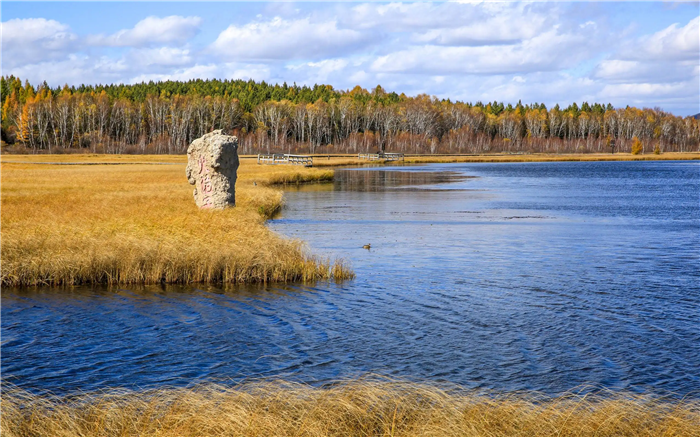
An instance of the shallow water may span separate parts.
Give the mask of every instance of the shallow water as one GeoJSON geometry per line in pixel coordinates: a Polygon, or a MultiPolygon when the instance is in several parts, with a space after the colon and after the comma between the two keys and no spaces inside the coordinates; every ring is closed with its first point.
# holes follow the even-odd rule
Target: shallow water
{"type": "Polygon", "coordinates": [[[555,395],[582,384],[653,393],[671,392],[700,398],[700,164],[692,162],[604,162],[592,163],[452,164],[338,171],[335,184],[307,186],[286,192],[287,207],[270,227],[286,235],[305,240],[314,252],[348,259],[358,277],[345,283],[262,287],[142,287],[126,289],[2,290],[2,379],[32,390],[73,391],[119,386],[134,388],[275,376],[309,382],[321,382],[371,372],[422,380],[449,381],[472,387],[510,391],[530,388],[555,395]]]}

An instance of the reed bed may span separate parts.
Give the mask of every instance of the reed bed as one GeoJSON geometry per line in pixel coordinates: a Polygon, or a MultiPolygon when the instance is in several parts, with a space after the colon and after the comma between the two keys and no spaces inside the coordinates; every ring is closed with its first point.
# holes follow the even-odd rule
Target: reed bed
{"type": "MultiPolygon", "coordinates": [[[[3,286],[70,285],[90,283],[123,284],[226,282],[230,283],[308,281],[323,279],[341,280],[352,276],[352,272],[342,260],[334,261],[309,255],[300,242],[283,238],[268,229],[264,222],[281,208],[283,201],[282,192],[272,184],[318,181],[332,179],[332,171],[278,166],[270,168],[243,161],[240,169],[236,195],[237,207],[221,211],[200,211],[194,204],[191,187],[185,179],[185,159],[170,165],[152,165],[163,157],[139,157],[140,163],[121,165],[47,165],[2,163],[2,268],[1,273],[3,286]]],[[[105,161],[106,156],[73,156],[72,162],[92,163],[105,161]]],[[[41,156],[37,161],[52,162],[56,157],[41,156]]],[[[23,161],[36,158],[24,155],[23,161]]]]}
{"type": "Polygon", "coordinates": [[[1,432],[5,437],[54,436],[121,436],[239,436],[370,437],[433,436],[437,437],[470,436],[698,436],[700,431],[700,402],[692,400],[660,400],[636,395],[607,393],[595,395],[569,394],[554,398],[520,394],[509,395],[479,394],[456,387],[446,388],[433,385],[372,378],[362,378],[317,388],[283,381],[252,382],[231,387],[209,384],[191,388],[171,388],[142,391],[117,391],[59,397],[34,395],[15,388],[5,389],[2,395],[1,432]]]}
{"type": "Polygon", "coordinates": [[[700,152],[670,152],[658,155],[652,154],[648,154],[634,155],[630,153],[617,153],[613,154],[607,153],[575,154],[502,154],[480,155],[410,155],[405,158],[405,163],[431,163],[484,162],[489,163],[494,162],[546,162],[569,161],[581,161],[585,162],[600,161],[637,161],[680,160],[700,160],[700,152]]]}
{"type": "Polygon", "coordinates": [[[379,160],[371,161],[358,159],[357,155],[314,155],[314,167],[321,168],[360,166],[374,166],[412,164],[443,163],[487,163],[510,162],[539,162],[580,161],[586,162],[599,161],[639,161],[688,160],[700,160],[700,152],[670,152],[658,155],[652,154],[633,155],[629,153],[618,153],[612,154],[608,153],[572,154],[539,154],[534,153],[522,154],[507,154],[503,153],[475,155],[421,155],[407,154],[404,161],[391,161],[379,160]]]}
{"type": "Polygon", "coordinates": [[[646,154],[634,155],[630,153],[617,153],[613,154],[607,153],[550,154],[540,153],[513,154],[501,153],[474,155],[462,155],[458,154],[446,155],[430,154],[426,155],[406,154],[404,161],[391,161],[379,160],[371,161],[358,159],[357,155],[314,155],[314,167],[365,166],[399,165],[404,164],[449,163],[467,162],[471,163],[526,162],[587,161],[627,161],[700,160],[700,152],[669,152],[658,155],[650,153],[646,154]]]}
{"type": "Polygon", "coordinates": [[[187,161],[187,155],[149,155],[107,154],[78,153],[68,154],[11,154],[5,153],[0,156],[0,162],[9,163],[57,163],[74,164],[79,163],[97,165],[101,163],[120,164],[148,163],[150,164],[157,163],[180,164],[186,165],[187,161]]]}
{"type": "MultiPolygon", "coordinates": [[[[470,154],[407,154],[404,162],[411,163],[485,162],[544,162],[567,161],[639,161],[662,160],[700,160],[700,152],[667,152],[659,155],[651,153],[636,155],[629,153],[570,153],[566,154],[534,153],[512,154],[504,153],[482,154],[478,155],[470,154]]],[[[5,154],[0,157],[0,162],[13,162],[74,163],[79,162],[91,164],[98,163],[116,164],[139,163],[179,163],[186,164],[186,155],[122,155],[100,154],[76,154],[55,155],[43,154],[33,155],[5,154]]],[[[314,167],[332,167],[343,166],[396,164],[396,161],[370,161],[358,159],[357,155],[339,154],[309,155],[314,157],[314,167]]],[[[241,162],[250,163],[256,162],[258,155],[241,155],[241,162]]],[[[267,166],[265,167],[289,167],[291,166],[267,166]]]]}

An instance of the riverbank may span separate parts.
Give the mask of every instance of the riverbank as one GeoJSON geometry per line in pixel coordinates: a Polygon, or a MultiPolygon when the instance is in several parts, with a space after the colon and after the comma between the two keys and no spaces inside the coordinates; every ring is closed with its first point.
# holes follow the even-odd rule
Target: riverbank
{"type": "Polygon", "coordinates": [[[139,392],[119,391],[61,397],[33,395],[17,389],[3,389],[2,435],[10,437],[41,436],[190,436],[247,435],[272,436],[437,436],[444,437],[459,436],[696,436],[700,423],[700,403],[695,400],[661,400],[630,394],[605,393],[596,395],[571,394],[550,398],[529,394],[479,394],[456,387],[446,388],[426,384],[368,378],[341,382],[319,388],[286,382],[273,381],[248,383],[230,387],[209,384],[191,388],[167,388],[139,392]]]}
{"type": "Polygon", "coordinates": [[[671,152],[657,155],[653,154],[643,154],[635,155],[628,153],[617,153],[613,154],[607,153],[585,154],[504,154],[482,155],[407,155],[405,161],[411,163],[454,163],[463,162],[470,163],[519,162],[573,162],[580,161],[584,162],[605,161],[656,161],[679,160],[700,160],[700,152],[693,152],[679,153],[671,152]]]}
{"type": "Polygon", "coordinates": [[[655,161],[678,160],[700,160],[700,152],[688,152],[686,153],[666,153],[658,155],[648,154],[633,155],[629,153],[571,154],[492,154],[470,155],[405,155],[404,161],[370,161],[358,159],[357,156],[343,155],[319,155],[314,158],[314,167],[324,167],[360,165],[377,165],[402,163],[416,164],[439,163],[482,163],[515,162],[571,162],[580,161],[584,162],[603,161],[655,161]]]}
{"type": "MultiPolygon", "coordinates": [[[[657,155],[652,153],[635,155],[628,153],[614,153],[543,154],[539,153],[515,154],[502,153],[486,154],[453,154],[449,155],[435,154],[418,155],[406,153],[404,163],[434,163],[483,162],[487,163],[498,162],[509,162],[606,161],[656,161],[679,160],[700,160],[700,152],[668,152],[657,155]]],[[[186,155],[122,155],[100,154],[61,154],[57,155],[43,154],[32,155],[22,154],[3,154],[0,158],[2,162],[81,163],[90,164],[99,163],[120,164],[146,162],[146,163],[177,164],[186,163],[186,155]]],[[[370,161],[358,158],[357,154],[321,154],[317,155],[304,155],[314,157],[314,167],[326,167],[394,164],[396,161],[370,161]]],[[[240,155],[242,163],[251,163],[257,161],[257,155],[240,155]]]]}
{"type": "MultiPolygon", "coordinates": [[[[334,178],[331,167],[344,166],[397,164],[393,162],[366,162],[353,155],[316,155],[313,168],[282,165],[257,165],[255,156],[242,156],[237,185],[237,208],[215,213],[197,211],[191,196],[191,189],[184,177],[185,155],[108,155],[86,154],[56,155],[4,155],[0,157],[2,168],[2,286],[70,285],[92,283],[115,284],[140,283],[251,282],[308,281],[333,278],[338,280],[353,276],[345,264],[316,258],[305,252],[301,243],[285,240],[266,229],[264,220],[273,216],[283,205],[282,191],[273,187],[280,184],[330,181],[334,178]]],[[[700,160],[700,153],[665,153],[660,155],[600,154],[556,155],[408,155],[404,163],[465,162],[601,161],[616,160],[700,160]]]]}
{"type": "Polygon", "coordinates": [[[237,207],[215,212],[198,210],[192,198],[192,189],[185,177],[185,157],[78,155],[49,155],[21,156],[22,163],[9,163],[21,157],[4,155],[2,162],[2,286],[52,286],[96,283],[107,284],[129,284],[220,282],[236,283],[304,281],[323,279],[343,280],[354,275],[343,262],[319,258],[308,253],[300,242],[286,239],[269,230],[264,221],[275,214],[283,204],[282,192],[275,184],[324,181],[333,179],[332,171],[285,166],[263,167],[243,159],[236,188],[237,207]],[[40,163],[58,163],[78,165],[36,165],[40,163]],[[98,165],[104,163],[125,165],[98,165]]]}
{"type": "MultiPolygon", "coordinates": [[[[445,163],[483,163],[536,162],[566,162],[623,161],[658,161],[681,160],[700,160],[700,152],[686,152],[682,153],[645,154],[635,155],[628,153],[569,154],[506,154],[502,153],[494,154],[466,155],[440,155],[436,154],[422,155],[406,154],[403,161],[393,161],[377,160],[369,161],[365,159],[359,159],[357,155],[314,155],[314,167],[368,166],[412,164],[445,163]]],[[[247,156],[242,159],[256,160],[256,156],[247,156]]]]}

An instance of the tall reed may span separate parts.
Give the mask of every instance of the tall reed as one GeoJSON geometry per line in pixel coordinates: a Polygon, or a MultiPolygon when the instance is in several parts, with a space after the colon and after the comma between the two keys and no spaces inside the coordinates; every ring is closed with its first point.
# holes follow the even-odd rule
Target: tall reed
{"type": "Polygon", "coordinates": [[[310,437],[425,436],[446,437],[491,436],[697,436],[700,429],[700,403],[696,400],[660,400],[632,394],[566,395],[554,398],[530,395],[482,395],[456,387],[442,388],[434,385],[370,378],[361,378],[319,388],[282,381],[253,382],[231,387],[209,384],[191,388],[170,388],[136,392],[118,391],[59,397],[34,395],[18,389],[6,389],[2,396],[1,430],[4,437],[55,436],[121,436],[301,436],[310,437]]]}
{"type": "MultiPolygon", "coordinates": [[[[123,165],[74,165],[2,164],[2,284],[6,286],[51,285],[70,285],[88,283],[156,283],[310,281],[320,279],[344,279],[353,275],[343,261],[332,261],[308,254],[301,242],[283,238],[268,229],[263,221],[280,210],[283,201],[282,192],[269,185],[278,183],[326,180],[332,178],[332,171],[281,166],[268,168],[248,162],[242,164],[237,185],[237,207],[221,211],[200,211],[194,204],[191,187],[184,177],[184,160],[174,165],[133,164],[123,165]]],[[[102,157],[82,158],[78,162],[100,162],[102,157]]]]}
{"type": "Polygon", "coordinates": [[[539,153],[513,154],[502,153],[475,155],[417,155],[407,156],[405,162],[408,163],[430,163],[483,162],[487,163],[492,162],[553,162],[576,161],[588,162],[595,161],[653,161],[666,160],[700,160],[700,152],[670,152],[659,155],[648,154],[646,155],[633,155],[629,153],[577,153],[561,154],[539,153]]]}

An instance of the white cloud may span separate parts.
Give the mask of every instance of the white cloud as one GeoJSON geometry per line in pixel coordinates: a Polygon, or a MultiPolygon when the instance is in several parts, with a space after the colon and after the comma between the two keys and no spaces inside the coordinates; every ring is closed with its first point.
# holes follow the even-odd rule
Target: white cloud
{"type": "Polygon", "coordinates": [[[385,89],[411,95],[425,93],[439,97],[472,101],[543,102],[550,106],[557,102],[567,105],[573,101],[611,101],[614,105],[661,106],[668,110],[697,113],[700,64],[697,9],[681,23],[671,25],[641,37],[631,36],[645,27],[633,22],[626,29],[611,29],[606,14],[617,10],[600,5],[510,2],[440,3],[419,2],[411,3],[343,3],[301,6],[288,3],[269,3],[258,17],[242,17],[227,28],[208,29],[213,36],[201,43],[193,37],[202,29],[203,18],[178,16],[145,18],[132,27],[107,35],[76,35],[67,24],[41,18],[3,22],[3,74],[15,74],[34,83],[46,80],[52,84],[107,83],[217,78],[238,78],[303,84],[326,83],[340,90],[360,85],[369,89],[381,84],[385,89]]]}
{"type": "Polygon", "coordinates": [[[317,62],[310,62],[298,65],[291,65],[287,66],[287,69],[294,72],[304,78],[304,83],[328,83],[329,79],[338,79],[338,73],[346,74],[347,72],[344,71],[349,64],[348,60],[340,59],[328,59],[317,62]]]}
{"type": "Polygon", "coordinates": [[[150,46],[160,44],[181,44],[187,41],[196,35],[199,31],[202,21],[201,17],[194,17],[170,16],[161,18],[154,16],[150,16],[138,22],[133,28],[121,30],[111,35],[95,35],[88,37],[88,41],[91,45],[102,46],[127,47],[139,47],[150,46]]]}
{"type": "Polygon", "coordinates": [[[45,60],[51,60],[65,58],[74,47],[78,37],[71,32],[69,26],[56,21],[42,18],[30,18],[28,19],[13,19],[2,23],[2,49],[3,67],[11,67],[24,65],[45,60]]]}
{"type": "Polygon", "coordinates": [[[185,81],[193,79],[204,79],[217,77],[218,69],[220,68],[213,64],[206,65],[197,65],[190,67],[171,71],[167,73],[154,73],[140,74],[131,78],[128,82],[133,83],[137,83],[153,81],[166,81],[170,80],[175,81],[185,81]]]}
{"type": "Polygon", "coordinates": [[[697,62],[686,61],[676,62],[670,67],[667,61],[662,63],[656,62],[647,62],[632,60],[613,59],[601,61],[594,72],[594,77],[610,83],[657,83],[676,82],[686,80],[696,76],[698,66],[697,62]]]}
{"type": "Polygon", "coordinates": [[[369,36],[355,30],[338,28],[336,20],[320,21],[312,21],[309,17],[293,20],[287,20],[277,17],[265,22],[258,21],[249,23],[243,26],[232,25],[222,32],[211,46],[211,51],[230,60],[256,59],[261,60],[300,59],[318,59],[323,57],[344,54],[366,44],[370,41],[369,36]]]}
{"type": "Polygon", "coordinates": [[[478,46],[450,47],[430,45],[412,47],[383,56],[378,57],[372,65],[373,71],[392,73],[459,74],[503,74],[553,70],[572,67],[577,63],[589,56],[595,45],[593,35],[577,34],[560,34],[555,28],[520,43],[494,46],[478,46]]]}
{"type": "Polygon", "coordinates": [[[476,17],[476,9],[453,3],[434,4],[418,2],[419,3],[393,3],[385,4],[363,3],[355,6],[347,13],[340,15],[340,21],[345,26],[357,29],[379,29],[390,32],[423,31],[429,29],[458,27],[465,21],[476,17]]]}
{"type": "Polygon", "coordinates": [[[135,49],[130,52],[128,56],[130,63],[143,67],[152,66],[183,66],[193,63],[193,58],[189,49],[185,49],[169,47],[163,47],[159,48],[149,48],[135,49]]]}
{"type": "Polygon", "coordinates": [[[621,97],[628,99],[639,99],[651,97],[652,99],[658,97],[664,98],[673,97],[678,97],[686,95],[690,90],[687,82],[678,82],[676,83],[655,84],[649,83],[621,84],[617,85],[606,85],[601,94],[603,94],[612,98],[621,97]]]}
{"type": "Polygon", "coordinates": [[[458,27],[452,28],[446,27],[429,30],[415,37],[415,41],[441,45],[467,46],[484,45],[511,44],[532,38],[545,31],[554,24],[551,16],[517,8],[510,8],[499,11],[495,14],[482,14],[478,16],[463,20],[463,24],[458,27]]]}
{"type": "Polygon", "coordinates": [[[700,60],[700,16],[691,20],[684,26],[679,28],[678,24],[674,24],[660,31],[648,36],[641,38],[630,46],[622,53],[622,57],[626,59],[637,59],[649,61],[654,60],[662,61],[677,60],[691,60],[697,62],[700,60]]]}
{"type": "MultiPolygon", "coordinates": [[[[370,76],[363,70],[357,70],[349,76],[348,80],[353,84],[363,84],[367,82],[369,80],[370,76]]],[[[349,84],[345,87],[349,88],[352,86],[349,84]]]]}
{"type": "Polygon", "coordinates": [[[121,60],[115,60],[108,57],[93,58],[85,55],[70,54],[65,60],[55,61],[47,61],[19,66],[4,70],[4,74],[12,74],[23,79],[26,79],[35,84],[40,83],[45,80],[52,85],[61,85],[65,83],[73,85],[104,83],[123,83],[125,75],[129,73],[129,66],[121,60]]]}
{"type": "Polygon", "coordinates": [[[231,79],[242,79],[246,80],[251,79],[258,81],[267,80],[271,79],[271,71],[270,67],[262,64],[252,64],[228,63],[223,66],[224,77],[231,79]]]}
{"type": "Polygon", "coordinates": [[[599,94],[614,101],[649,107],[671,105],[675,107],[684,107],[695,114],[700,108],[700,96],[698,91],[700,87],[700,17],[695,17],[684,26],[673,24],[660,31],[631,40],[623,43],[617,51],[608,58],[598,63],[592,75],[600,83],[601,89],[599,94]]]}
{"type": "Polygon", "coordinates": [[[154,73],[140,74],[131,78],[128,82],[132,83],[136,83],[152,81],[185,81],[193,79],[210,79],[214,78],[231,79],[253,79],[258,81],[270,78],[270,71],[268,67],[260,64],[245,64],[231,63],[215,64],[211,64],[197,64],[190,67],[173,70],[167,73],[154,73]]]}

